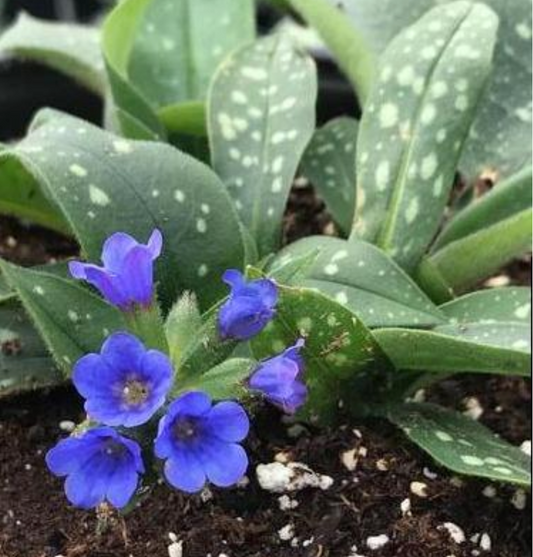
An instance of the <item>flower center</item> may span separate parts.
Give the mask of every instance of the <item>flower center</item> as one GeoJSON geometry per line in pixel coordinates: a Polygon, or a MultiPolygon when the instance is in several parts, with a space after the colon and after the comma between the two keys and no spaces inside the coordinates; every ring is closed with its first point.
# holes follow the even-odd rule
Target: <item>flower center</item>
{"type": "Polygon", "coordinates": [[[127,404],[132,405],[139,405],[143,403],[147,398],[149,393],[146,384],[138,380],[134,379],[126,382],[126,383],[123,389],[123,397],[127,404]]]}
{"type": "Polygon", "coordinates": [[[119,457],[125,453],[127,449],[123,444],[117,442],[115,439],[110,438],[104,442],[103,446],[103,450],[107,456],[112,457],[119,457]]]}
{"type": "Polygon", "coordinates": [[[190,440],[196,436],[197,432],[197,423],[190,418],[181,418],[176,421],[173,427],[173,432],[176,438],[182,441],[186,441],[190,440]]]}

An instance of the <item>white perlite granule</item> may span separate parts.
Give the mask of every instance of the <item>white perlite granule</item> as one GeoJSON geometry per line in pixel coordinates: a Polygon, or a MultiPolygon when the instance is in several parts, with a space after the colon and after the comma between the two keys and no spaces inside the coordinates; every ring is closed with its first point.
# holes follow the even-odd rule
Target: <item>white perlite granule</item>
{"type": "Polygon", "coordinates": [[[279,530],[278,531],[278,535],[281,541],[287,541],[291,540],[294,536],[295,532],[294,531],[294,525],[290,523],[283,527],[279,530]]]}
{"type": "Polygon", "coordinates": [[[183,542],[179,541],[181,542],[174,542],[170,545],[168,547],[168,553],[169,557],[183,557],[183,542]]]}
{"type": "Polygon", "coordinates": [[[374,551],[383,547],[390,541],[389,537],[385,534],[374,536],[369,536],[366,540],[366,544],[369,549],[374,551]]]}
{"type": "Polygon", "coordinates": [[[523,452],[529,456],[531,456],[531,440],[526,440],[521,443],[520,448],[523,452]]]}
{"type": "Polygon", "coordinates": [[[333,483],[333,479],[329,476],[318,474],[303,463],[297,462],[290,462],[286,464],[279,462],[273,462],[268,464],[259,464],[256,468],[256,474],[260,487],[265,490],[276,493],[281,493],[295,491],[299,491],[308,487],[318,488],[324,490],[329,489],[333,483]]]}
{"type": "Polygon", "coordinates": [[[452,539],[455,543],[460,544],[464,543],[466,539],[464,532],[459,526],[451,522],[446,522],[441,526],[437,529],[446,529],[452,539]]]}

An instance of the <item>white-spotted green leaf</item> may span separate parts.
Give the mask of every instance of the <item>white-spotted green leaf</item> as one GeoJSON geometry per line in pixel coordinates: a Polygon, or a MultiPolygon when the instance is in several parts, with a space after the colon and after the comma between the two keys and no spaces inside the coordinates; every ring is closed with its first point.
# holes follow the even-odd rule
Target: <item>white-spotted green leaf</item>
{"type": "Polygon", "coordinates": [[[487,323],[500,322],[510,322],[528,324],[531,318],[531,290],[526,287],[507,287],[479,291],[468,294],[440,306],[441,311],[453,322],[464,323],[483,322],[487,323]]]}
{"type": "MultiPolygon", "coordinates": [[[[531,91],[532,17],[531,0],[512,1],[482,0],[495,11],[500,20],[500,25],[494,60],[494,70],[480,104],[476,117],[461,158],[460,168],[472,180],[481,175],[492,176],[510,176],[531,160],[531,91]]],[[[451,0],[410,0],[406,2],[391,0],[330,0],[343,9],[362,36],[376,52],[382,51],[394,36],[421,17],[424,13],[435,6],[449,3],[451,0]]]]}
{"type": "Polygon", "coordinates": [[[100,33],[97,28],[69,23],[63,23],[40,20],[22,12],[14,23],[0,36],[0,53],[6,54],[34,61],[48,66],[71,77],[98,94],[103,94],[106,82],[103,61],[100,48],[100,33]]]}
{"type": "Polygon", "coordinates": [[[251,341],[252,352],[259,359],[276,355],[292,344],[299,338],[305,338],[305,345],[301,352],[305,362],[305,371],[302,377],[309,389],[309,399],[302,411],[303,418],[322,423],[335,423],[342,414],[355,415],[364,413],[371,397],[378,398],[380,390],[386,388],[391,367],[370,332],[355,314],[318,292],[303,288],[279,287],[280,296],[275,317],[263,331],[251,341]]]}
{"type": "Polygon", "coordinates": [[[12,301],[7,302],[3,300],[0,304],[0,397],[38,388],[52,386],[64,382],[64,376],[55,364],[42,340],[19,303],[12,301]]]}
{"type": "Polygon", "coordinates": [[[379,73],[361,120],[357,151],[357,204],[353,235],[377,244],[388,252],[405,268],[413,269],[438,230],[454,178],[462,146],[476,111],[477,104],[491,69],[491,61],[498,23],[496,15],[487,6],[460,1],[434,9],[394,39],[382,56],[379,73]]]}
{"type": "Polygon", "coordinates": [[[392,328],[373,331],[374,337],[398,370],[413,370],[447,374],[454,373],[471,372],[529,376],[530,372],[530,357],[523,347],[502,348],[487,330],[469,338],[468,334],[461,335],[457,329],[453,331],[443,325],[443,332],[433,331],[392,328]],[[484,336],[483,332],[487,332],[489,336],[484,336]]]}
{"type": "Polygon", "coordinates": [[[208,127],[213,167],[225,183],[245,224],[256,241],[260,258],[279,247],[282,219],[290,187],[302,154],[314,130],[316,89],[316,71],[312,60],[282,35],[278,34],[257,41],[233,54],[220,67],[211,86],[208,103],[208,127]]]}
{"type": "Polygon", "coordinates": [[[0,267],[3,275],[11,287],[14,288],[24,308],[31,318],[58,365],[67,377],[70,373],[72,366],[80,357],[89,352],[98,351],[105,338],[114,331],[127,328],[122,314],[115,308],[77,283],[40,271],[19,267],[0,260],[0,267]]]}
{"type": "Polygon", "coordinates": [[[501,439],[481,424],[456,412],[447,410],[434,404],[424,404],[410,403],[391,406],[387,410],[386,415],[389,420],[401,428],[411,440],[432,456],[437,462],[458,473],[528,486],[531,484],[531,458],[518,448],[501,439]]]}
{"type": "Polygon", "coordinates": [[[129,76],[152,106],[159,108],[184,102],[205,99],[209,82],[217,67],[226,55],[240,46],[254,40],[255,31],[254,0],[150,0],[145,11],[133,44],[130,57],[129,76]]]}
{"type": "Polygon", "coordinates": [[[52,120],[45,114],[41,119],[38,115],[31,134],[17,145],[0,153],[0,158],[7,157],[16,160],[30,172],[43,193],[58,207],[78,239],[87,258],[95,262],[99,261],[104,240],[116,231],[126,232],[145,243],[154,228],[160,228],[164,238],[163,254],[157,263],[156,275],[162,300],[167,308],[176,300],[179,293],[185,290],[195,291],[201,308],[207,308],[227,292],[219,276],[229,267],[243,267],[244,249],[238,220],[230,199],[219,179],[208,167],[175,149],[162,143],[129,141],[106,132],[81,120],[57,112],[52,120]]]}
{"type": "Polygon", "coordinates": [[[389,327],[393,326],[424,327],[436,325],[445,321],[444,315],[393,260],[375,246],[362,241],[349,241],[323,236],[316,236],[300,240],[284,248],[269,265],[269,272],[276,278],[277,269],[300,257],[313,252],[318,252],[316,259],[300,280],[300,284],[309,288],[314,288],[356,313],[368,327],[389,327]]]}
{"type": "Polygon", "coordinates": [[[435,251],[450,243],[488,227],[531,207],[532,203],[532,167],[529,165],[516,174],[501,182],[478,200],[473,201],[450,220],[439,235],[431,249],[435,251]]]}
{"type": "Polygon", "coordinates": [[[348,117],[342,117],[331,121],[321,128],[317,129],[302,159],[302,172],[310,180],[335,220],[346,234],[349,234],[353,220],[356,193],[355,184],[355,147],[358,125],[356,120],[348,117]]]}
{"type": "Polygon", "coordinates": [[[496,223],[448,244],[436,252],[429,258],[429,262],[436,268],[445,281],[454,291],[459,292],[463,291],[496,272],[502,267],[513,259],[531,250],[532,236],[532,209],[528,208],[518,212],[496,223]]]}
{"type": "Polygon", "coordinates": [[[258,363],[252,359],[240,358],[231,358],[210,369],[202,374],[195,375],[183,381],[178,380],[174,388],[174,394],[195,390],[199,390],[208,393],[214,400],[241,399],[247,396],[247,391],[245,382],[254,368],[258,363]]]}

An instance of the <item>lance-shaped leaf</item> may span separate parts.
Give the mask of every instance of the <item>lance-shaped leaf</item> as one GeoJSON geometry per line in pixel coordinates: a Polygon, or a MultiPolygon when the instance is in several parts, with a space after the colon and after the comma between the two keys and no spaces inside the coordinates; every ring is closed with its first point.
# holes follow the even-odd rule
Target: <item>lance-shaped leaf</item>
{"type": "Polygon", "coordinates": [[[434,9],[397,37],[389,46],[381,58],[380,71],[361,121],[357,152],[357,204],[353,235],[377,244],[388,252],[404,267],[411,269],[418,261],[438,230],[454,178],[462,146],[476,111],[477,104],[490,69],[498,22],[494,12],[484,5],[460,1],[434,9]]]}
{"type": "Polygon", "coordinates": [[[531,250],[532,234],[532,211],[530,207],[492,225],[451,243],[446,245],[430,257],[429,262],[435,266],[447,284],[457,292],[463,291],[491,275],[513,259],[531,250]]]}
{"type": "Polygon", "coordinates": [[[437,462],[454,471],[462,474],[487,478],[497,481],[508,482],[527,486],[531,484],[531,459],[521,450],[496,436],[488,429],[477,422],[456,412],[450,411],[433,404],[422,404],[411,403],[396,405],[388,408],[386,414],[389,420],[401,428],[411,440],[432,456],[437,462]]]}
{"type": "Polygon", "coordinates": [[[462,323],[483,322],[487,323],[498,322],[504,322],[528,324],[531,318],[531,290],[526,287],[510,287],[484,290],[468,294],[440,306],[441,311],[454,322],[462,323]]]}
{"type": "Polygon", "coordinates": [[[403,326],[426,327],[445,322],[445,317],[404,271],[386,254],[374,246],[362,241],[349,241],[323,236],[302,239],[290,245],[280,252],[269,266],[269,273],[276,277],[277,269],[309,253],[318,252],[316,259],[299,280],[299,284],[316,289],[356,313],[368,327],[380,327],[403,326]]]}
{"type": "Polygon", "coordinates": [[[452,218],[440,234],[432,248],[433,252],[452,242],[458,240],[499,222],[531,207],[532,203],[532,167],[528,166],[521,171],[496,185],[493,189],[478,200],[474,201],[452,218]]]}
{"type": "Polygon", "coordinates": [[[12,26],[5,31],[0,38],[0,52],[41,63],[65,74],[74,79],[98,94],[103,94],[106,82],[103,61],[100,48],[100,33],[97,28],[69,23],[62,23],[40,20],[22,12],[12,26]]]}
{"type": "Polygon", "coordinates": [[[213,81],[208,100],[208,123],[213,167],[225,183],[240,213],[242,219],[256,240],[260,257],[266,255],[278,247],[280,240],[282,219],[290,187],[302,154],[314,128],[316,89],[316,71],[313,63],[309,57],[296,49],[292,43],[280,34],[260,40],[236,52],[222,64],[213,81]]]}
{"type": "MultiPolygon", "coordinates": [[[[484,4],[490,6],[500,18],[500,25],[494,60],[494,70],[479,106],[475,120],[461,157],[460,168],[472,181],[482,174],[491,177],[510,176],[531,160],[531,106],[532,90],[531,67],[532,12],[530,0],[518,1],[484,0],[484,4]]],[[[395,35],[421,17],[426,12],[435,6],[450,3],[450,0],[410,0],[406,3],[394,0],[329,0],[336,5],[340,5],[362,36],[376,52],[381,52],[395,35]]]]}
{"type": "Polygon", "coordinates": [[[167,308],[174,302],[181,291],[187,290],[196,292],[201,308],[207,308],[227,292],[219,276],[229,267],[243,267],[244,251],[238,220],[230,199],[216,175],[207,166],[163,143],[128,141],[72,117],[55,113],[55,119],[47,119],[45,111],[42,126],[38,115],[31,134],[17,145],[0,153],[0,158],[9,157],[20,162],[34,177],[35,182],[60,210],[78,239],[87,258],[95,262],[99,261],[104,240],[116,231],[127,232],[140,241],[145,242],[154,228],[160,228],[164,238],[164,252],[157,265],[157,274],[162,300],[167,308]]]}
{"type": "Polygon", "coordinates": [[[261,334],[251,341],[252,351],[258,359],[278,354],[301,337],[305,338],[305,345],[301,352],[305,362],[305,371],[303,378],[309,389],[309,399],[302,411],[302,417],[322,423],[333,423],[338,421],[341,414],[356,415],[364,413],[368,402],[379,397],[380,390],[386,387],[391,369],[390,364],[362,321],[346,308],[321,294],[305,288],[279,287],[280,296],[275,317],[261,334]]]}
{"type": "Polygon", "coordinates": [[[217,67],[227,54],[242,45],[252,41],[255,34],[254,2],[250,0],[150,0],[133,43],[130,59],[129,76],[152,106],[157,108],[195,100],[205,99],[209,82],[217,67]]]}
{"type": "MultiPolygon", "coordinates": [[[[519,345],[511,349],[501,347],[502,342],[497,340],[498,335],[502,335],[506,327],[511,328],[510,323],[503,326],[480,324],[472,327],[472,336],[467,325],[462,332],[457,326],[454,330],[449,326],[443,326],[441,333],[438,328],[434,331],[413,330],[396,328],[388,329],[380,329],[373,332],[375,338],[398,370],[413,370],[444,374],[470,372],[489,373],[505,375],[513,375],[530,376],[530,355],[526,352],[519,332],[509,331],[509,336],[516,335],[511,342],[521,341],[519,345]],[[494,333],[490,329],[481,327],[493,327],[494,333]]],[[[517,323],[514,327],[520,327],[517,323]]]]}
{"type": "Polygon", "coordinates": [[[331,121],[321,128],[317,129],[302,159],[302,172],[311,182],[325,202],[334,219],[347,235],[350,231],[354,214],[356,193],[355,184],[355,147],[358,125],[356,120],[348,117],[343,117],[331,121]]]}
{"type": "Polygon", "coordinates": [[[0,268],[9,285],[15,289],[20,300],[65,376],[69,375],[73,364],[86,353],[98,351],[103,341],[111,332],[126,328],[122,314],[99,297],[76,283],[45,272],[18,267],[0,260],[0,268]]]}
{"type": "Polygon", "coordinates": [[[13,301],[7,302],[3,301],[0,305],[0,398],[9,395],[41,387],[46,387],[62,383],[64,380],[64,376],[55,364],[41,338],[19,303],[13,301]]]}

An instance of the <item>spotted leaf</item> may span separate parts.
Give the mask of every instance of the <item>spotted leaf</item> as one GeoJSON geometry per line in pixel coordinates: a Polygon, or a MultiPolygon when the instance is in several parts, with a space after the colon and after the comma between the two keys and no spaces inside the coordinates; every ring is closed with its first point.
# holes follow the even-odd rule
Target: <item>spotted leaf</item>
{"type": "Polygon", "coordinates": [[[302,411],[302,417],[322,423],[332,423],[340,420],[343,414],[358,415],[365,413],[367,403],[378,398],[381,389],[385,388],[391,368],[390,364],[363,323],[354,313],[318,292],[303,288],[279,287],[280,295],[275,318],[263,332],[251,341],[252,350],[257,359],[271,356],[281,352],[301,337],[305,338],[305,345],[301,352],[305,361],[305,372],[303,377],[309,389],[309,399],[302,411]]]}
{"type": "Polygon", "coordinates": [[[361,121],[357,151],[357,203],[353,236],[375,243],[389,253],[405,268],[413,269],[438,230],[454,178],[462,146],[476,112],[477,104],[491,69],[492,54],[498,22],[494,12],[484,5],[461,1],[433,9],[412,26],[399,34],[382,55],[379,72],[361,121]]]}
{"type": "Polygon", "coordinates": [[[316,71],[310,58],[296,49],[290,41],[281,35],[274,35],[260,40],[230,56],[220,67],[213,81],[208,100],[208,127],[213,167],[226,184],[244,223],[248,227],[257,244],[260,257],[266,255],[278,247],[281,237],[281,223],[290,187],[302,154],[314,128],[316,88],[316,71]]]}
{"type": "Polygon", "coordinates": [[[317,236],[303,239],[290,245],[280,252],[269,265],[268,271],[276,278],[279,269],[308,253],[318,252],[317,258],[299,279],[299,284],[307,287],[316,289],[356,313],[368,327],[380,327],[403,326],[426,327],[445,322],[445,317],[404,271],[394,263],[392,259],[374,246],[362,241],[347,241],[335,238],[317,236]]]}
{"type": "Polygon", "coordinates": [[[527,486],[531,484],[531,458],[519,449],[498,437],[489,430],[477,422],[456,412],[450,411],[433,404],[423,404],[409,403],[390,407],[386,414],[389,420],[401,428],[411,440],[432,456],[437,462],[454,471],[462,474],[487,478],[498,481],[513,483],[527,486]]]}
{"type": "Polygon", "coordinates": [[[357,121],[351,118],[343,117],[331,121],[321,128],[317,129],[302,159],[302,172],[311,182],[325,202],[328,209],[343,231],[349,233],[353,220],[353,214],[355,206],[355,143],[357,135],[357,121]]]}
{"type": "Polygon", "coordinates": [[[36,329],[30,321],[20,304],[13,300],[8,302],[1,300],[0,308],[0,397],[14,394],[41,387],[47,387],[59,384],[64,381],[64,377],[50,356],[36,329]]]}
{"type": "Polygon", "coordinates": [[[459,326],[443,325],[431,331],[394,328],[374,330],[375,338],[398,370],[426,371],[432,373],[445,374],[469,372],[530,376],[530,357],[527,346],[523,344],[523,330],[527,325],[503,323],[501,324],[478,324],[459,326]]]}
{"type": "Polygon", "coordinates": [[[18,17],[14,24],[3,33],[0,39],[0,52],[44,64],[71,77],[98,94],[103,94],[106,82],[103,61],[100,48],[100,31],[93,27],[40,20],[22,12],[18,17]]]}
{"type": "Polygon", "coordinates": [[[163,143],[127,141],[70,116],[54,113],[54,118],[47,118],[46,113],[38,115],[31,133],[17,145],[0,153],[0,159],[6,157],[19,162],[34,179],[35,184],[59,209],[80,243],[84,253],[89,260],[99,262],[103,242],[114,232],[121,231],[129,233],[141,242],[145,242],[154,228],[160,228],[164,238],[164,251],[156,270],[161,298],[167,308],[174,302],[181,291],[190,290],[196,292],[201,308],[207,308],[227,292],[219,276],[229,267],[243,267],[244,249],[238,220],[229,198],[220,181],[208,167],[163,143]]]}
{"type": "Polygon", "coordinates": [[[112,332],[126,327],[122,314],[115,308],[77,283],[45,272],[19,267],[0,260],[0,268],[9,285],[15,290],[22,304],[65,376],[69,376],[73,363],[87,352],[97,351],[106,337],[112,332]]]}

